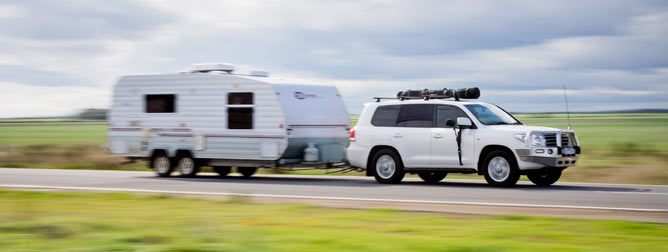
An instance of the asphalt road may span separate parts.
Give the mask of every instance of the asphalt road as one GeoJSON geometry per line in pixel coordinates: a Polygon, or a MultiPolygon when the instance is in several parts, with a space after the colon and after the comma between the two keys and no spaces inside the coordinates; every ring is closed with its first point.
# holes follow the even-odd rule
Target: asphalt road
{"type": "Polygon", "coordinates": [[[570,183],[557,183],[550,187],[537,187],[527,182],[522,182],[513,188],[496,188],[488,186],[483,180],[467,180],[447,179],[436,185],[423,184],[419,179],[408,178],[398,185],[378,184],[372,177],[340,176],[266,175],[256,175],[249,179],[233,176],[221,178],[211,174],[204,174],[195,178],[183,178],[177,177],[163,178],[157,177],[151,172],[81,170],[31,169],[0,168],[0,186],[6,189],[116,191],[194,195],[210,197],[246,197],[261,202],[295,202],[349,208],[380,208],[389,207],[410,210],[458,213],[538,215],[668,222],[668,186],[625,185],[570,183]]]}

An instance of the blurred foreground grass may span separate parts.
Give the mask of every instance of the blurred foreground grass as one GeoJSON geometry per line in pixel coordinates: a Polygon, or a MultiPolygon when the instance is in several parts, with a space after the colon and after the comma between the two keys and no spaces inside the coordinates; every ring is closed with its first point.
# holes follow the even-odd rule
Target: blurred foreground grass
{"type": "Polygon", "coordinates": [[[335,209],[293,204],[259,204],[246,202],[242,199],[223,201],[188,198],[176,198],[165,195],[137,195],[117,193],[69,193],[0,191],[0,251],[277,251],[552,251],[667,251],[668,224],[639,223],[635,222],[511,216],[458,215],[406,212],[388,209],[366,210],[335,209]]]}
{"type": "MultiPolygon", "coordinates": [[[[629,183],[658,184],[668,184],[668,114],[576,114],[571,116],[573,126],[584,149],[579,165],[565,171],[562,181],[629,183]]],[[[0,167],[33,167],[87,169],[146,169],[144,163],[129,165],[119,165],[123,159],[105,154],[102,147],[106,142],[106,121],[87,121],[63,119],[29,120],[14,119],[16,120],[0,120],[0,167]]],[[[555,127],[563,129],[567,127],[566,115],[561,114],[530,114],[516,116],[519,120],[528,125],[555,127]]],[[[451,174],[449,178],[480,178],[476,175],[465,175],[451,174]]],[[[287,173],[306,174],[325,174],[325,171],[301,171],[287,173]]],[[[358,117],[353,116],[350,122],[355,125],[358,117]]]]}

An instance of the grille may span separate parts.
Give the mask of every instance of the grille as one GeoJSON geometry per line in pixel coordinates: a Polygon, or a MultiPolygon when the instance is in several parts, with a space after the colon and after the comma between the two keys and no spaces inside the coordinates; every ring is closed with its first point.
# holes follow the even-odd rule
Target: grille
{"type": "Polygon", "coordinates": [[[556,133],[544,133],[542,134],[546,142],[546,146],[550,147],[551,146],[557,146],[557,144],[556,133]]]}
{"type": "Polygon", "coordinates": [[[561,146],[564,147],[571,146],[570,141],[570,135],[566,133],[561,133],[561,146]]]}

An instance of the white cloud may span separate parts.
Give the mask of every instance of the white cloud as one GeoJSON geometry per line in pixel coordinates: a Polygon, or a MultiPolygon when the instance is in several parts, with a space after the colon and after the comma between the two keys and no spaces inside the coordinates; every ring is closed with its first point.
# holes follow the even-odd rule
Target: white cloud
{"type": "Polygon", "coordinates": [[[25,9],[15,5],[4,4],[0,4],[0,19],[17,19],[25,16],[26,12],[26,10],[25,9]]]}

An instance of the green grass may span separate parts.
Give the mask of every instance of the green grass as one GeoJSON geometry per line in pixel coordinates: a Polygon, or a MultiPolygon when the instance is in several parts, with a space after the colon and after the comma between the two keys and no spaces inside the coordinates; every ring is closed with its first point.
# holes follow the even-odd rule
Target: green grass
{"type": "Polygon", "coordinates": [[[0,145],[65,145],[73,143],[92,143],[105,144],[107,137],[107,125],[105,121],[58,120],[54,119],[44,120],[37,120],[33,119],[27,120],[17,120],[0,120],[0,145]]]}
{"type": "Polygon", "coordinates": [[[0,191],[0,251],[259,251],[565,251],[668,251],[668,224],[657,224],[632,222],[513,216],[456,215],[406,212],[390,209],[364,210],[335,209],[292,204],[259,204],[240,201],[220,201],[189,198],[175,198],[163,195],[136,195],[116,193],[63,193],[0,191]]]}

